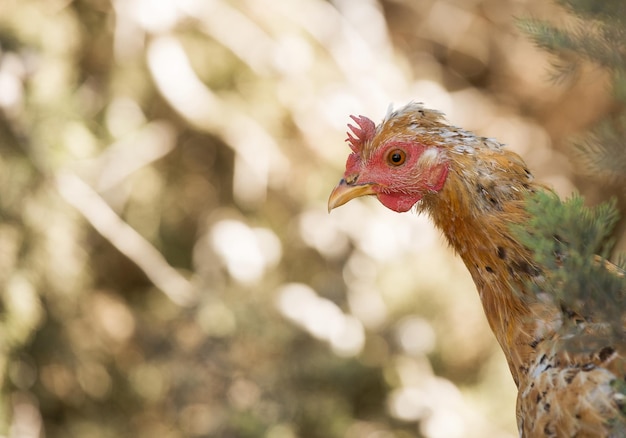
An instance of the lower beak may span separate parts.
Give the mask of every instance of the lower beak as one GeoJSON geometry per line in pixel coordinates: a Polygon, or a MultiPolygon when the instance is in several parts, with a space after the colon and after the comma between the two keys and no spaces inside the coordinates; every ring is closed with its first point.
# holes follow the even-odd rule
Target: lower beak
{"type": "Polygon", "coordinates": [[[368,195],[377,195],[374,190],[375,184],[370,183],[366,184],[348,185],[343,178],[333,190],[330,195],[328,202],[328,209],[329,213],[331,210],[340,206],[355,198],[368,195]]]}

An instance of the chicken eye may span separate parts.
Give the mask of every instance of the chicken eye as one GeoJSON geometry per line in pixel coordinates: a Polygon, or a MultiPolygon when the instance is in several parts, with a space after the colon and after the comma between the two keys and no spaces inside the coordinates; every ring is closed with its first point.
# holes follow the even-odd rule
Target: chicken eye
{"type": "Polygon", "coordinates": [[[403,164],[405,162],[406,158],[406,152],[400,149],[394,149],[388,154],[387,159],[388,163],[394,166],[399,166],[403,164]]]}

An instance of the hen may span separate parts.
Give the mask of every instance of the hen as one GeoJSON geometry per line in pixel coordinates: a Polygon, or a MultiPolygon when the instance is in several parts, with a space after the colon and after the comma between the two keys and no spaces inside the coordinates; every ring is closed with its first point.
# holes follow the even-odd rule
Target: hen
{"type": "MultiPolygon", "coordinates": [[[[553,267],[540,264],[511,228],[527,224],[533,214],[526,208],[530,194],[549,191],[534,181],[523,160],[516,154],[503,148],[498,142],[446,124],[440,112],[427,109],[415,102],[390,112],[377,127],[369,118],[351,116],[357,126],[349,125],[348,142],[352,151],[347,160],[345,174],[330,196],[328,203],[329,211],[357,197],[374,194],[384,206],[402,213],[413,208],[427,213],[465,263],[476,285],[489,324],[505,354],[518,391],[517,404],[517,421],[521,437],[609,437],[626,435],[624,334],[621,321],[617,336],[601,321],[595,321],[594,316],[569,309],[558,298],[540,291],[553,267]]],[[[611,271],[615,278],[623,277],[623,273],[611,264],[596,257],[595,264],[611,271]]]]}

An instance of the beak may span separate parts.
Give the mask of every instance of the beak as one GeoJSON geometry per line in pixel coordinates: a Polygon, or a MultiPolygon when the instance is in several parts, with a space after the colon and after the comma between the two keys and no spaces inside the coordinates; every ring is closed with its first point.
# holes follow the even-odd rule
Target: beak
{"type": "Polygon", "coordinates": [[[378,194],[374,190],[375,184],[370,183],[354,185],[350,185],[342,178],[338,185],[333,190],[330,195],[328,202],[328,209],[329,213],[331,210],[340,206],[355,198],[367,195],[374,195],[378,194]]]}

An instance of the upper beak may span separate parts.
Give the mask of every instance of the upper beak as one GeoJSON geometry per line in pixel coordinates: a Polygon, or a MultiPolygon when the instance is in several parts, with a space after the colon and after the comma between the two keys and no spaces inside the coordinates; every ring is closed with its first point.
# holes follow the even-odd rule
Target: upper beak
{"type": "Polygon", "coordinates": [[[333,209],[342,205],[355,198],[367,195],[377,195],[374,190],[375,184],[371,183],[349,185],[343,178],[333,190],[330,195],[328,202],[328,209],[329,213],[333,209]]]}

